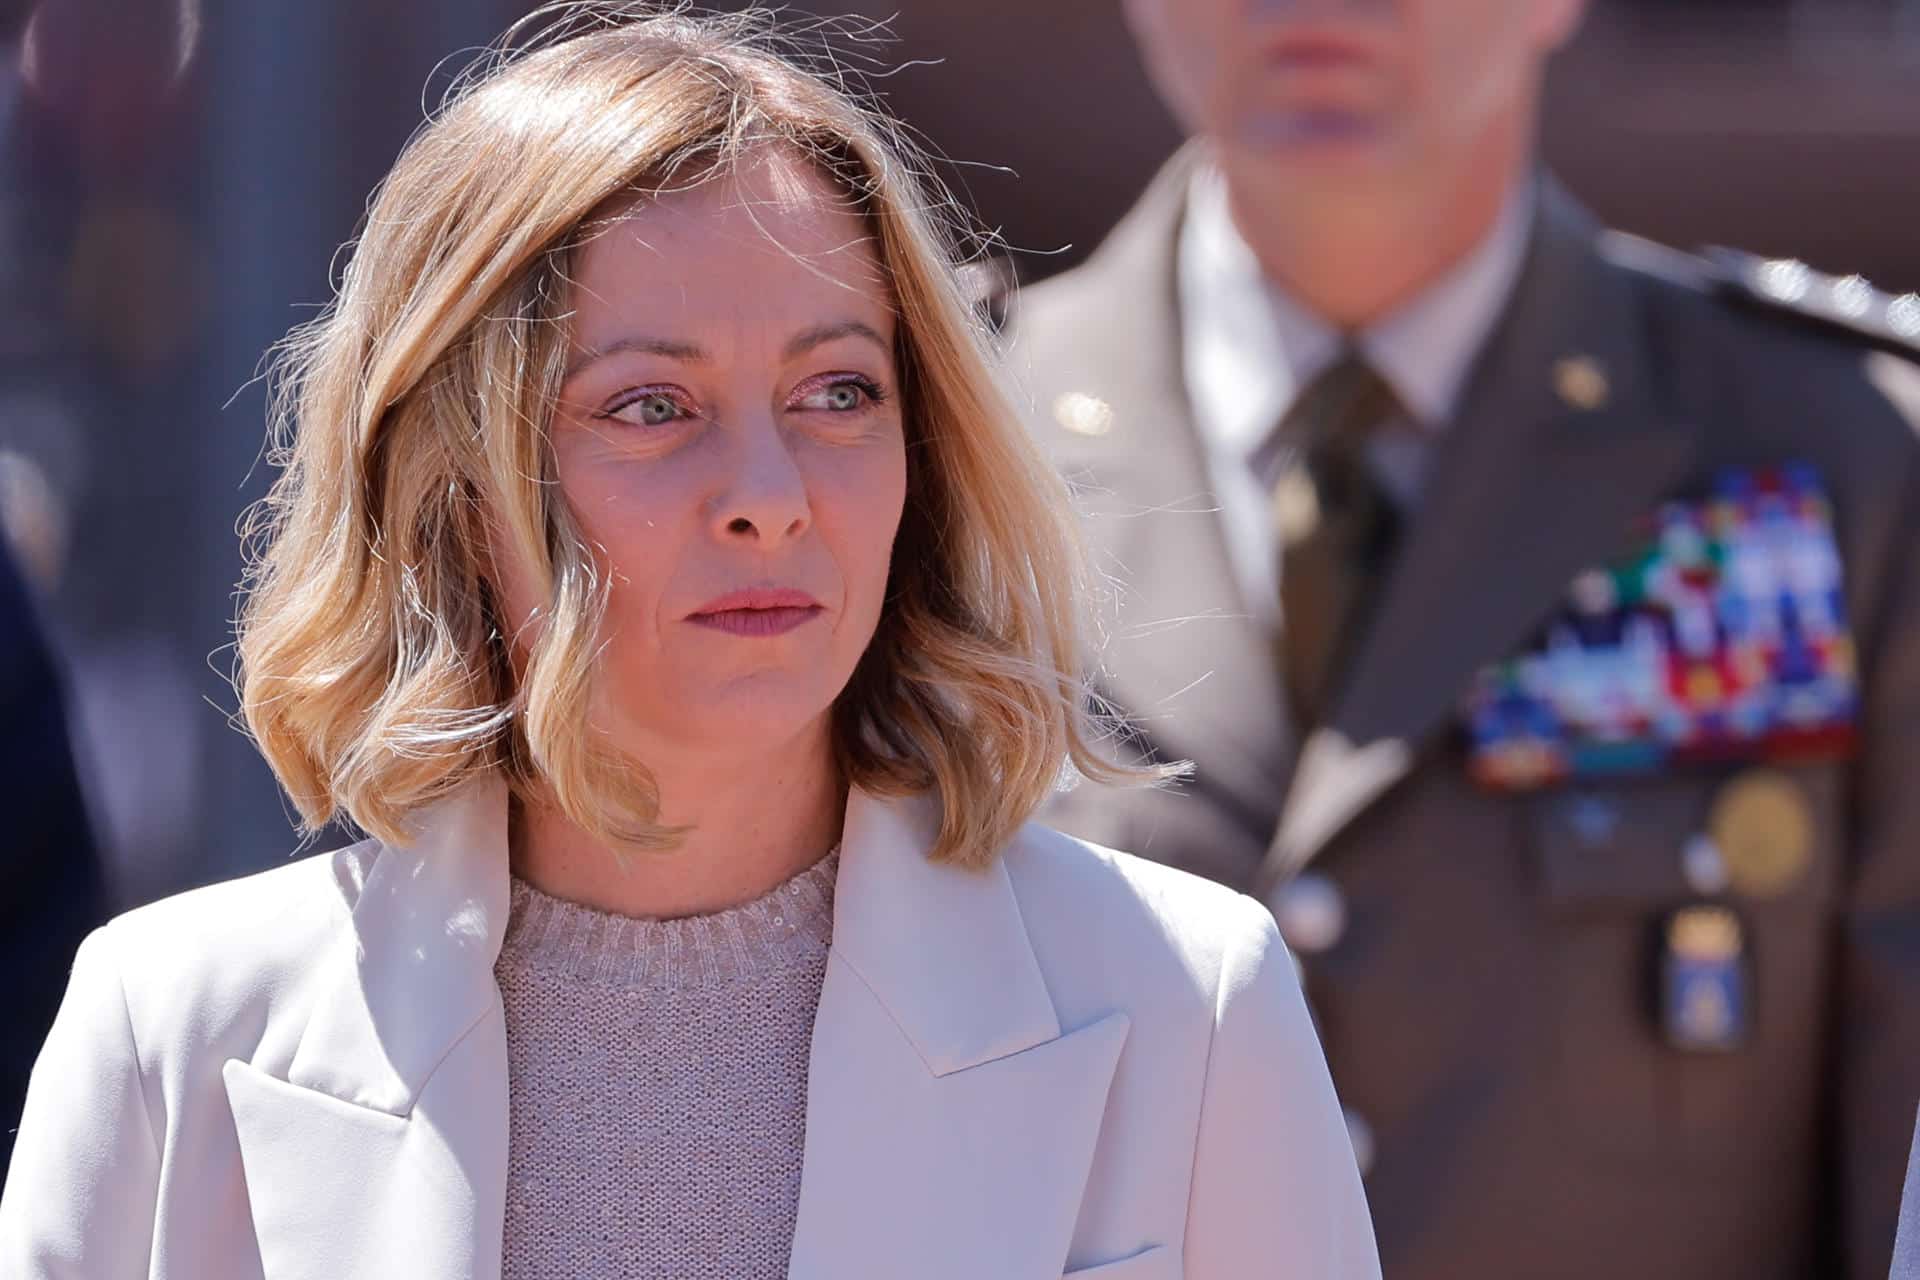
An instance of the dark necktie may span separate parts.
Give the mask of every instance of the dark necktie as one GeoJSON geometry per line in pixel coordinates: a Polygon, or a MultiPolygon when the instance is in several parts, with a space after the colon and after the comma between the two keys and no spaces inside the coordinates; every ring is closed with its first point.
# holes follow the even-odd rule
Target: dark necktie
{"type": "Polygon", "coordinates": [[[1273,518],[1280,552],[1281,666],[1295,716],[1302,726],[1318,725],[1337,693],[1344,659],[1357,647],[1400,532],[1400,513],[1370,464],[1368,446],[1377,431],[1402,413],[1392,389],[1363,359],[1349,352],[1309,383],[1255,457],[1255,465],[1271,488],[1273,518]]]}

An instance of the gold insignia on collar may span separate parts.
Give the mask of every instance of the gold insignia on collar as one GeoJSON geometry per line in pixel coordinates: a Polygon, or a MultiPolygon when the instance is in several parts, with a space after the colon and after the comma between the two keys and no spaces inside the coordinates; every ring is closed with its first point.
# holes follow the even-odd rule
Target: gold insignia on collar
{"type": "Polygon", "coordinates": [[[1063,393],[1054,400],[1052,409],[1055,420],[1063,428],[1076,434],[1091,437],[1103,436],[1111,431],[1113,422],[1113,408],[1108,402],[1091,395],[1078,391],[1063,393]]]}
{"type": "Polygon", "coordinates": [[[1602,365],[1594,357],[1582,355],[1563,358],[1555,363],[1553,374],[1555,389],[1564,403],[1573,409],[1590,412],[1604,407],[1610,398],[1611,388],[1609,379],[1602,365]]]}
{"type": "Polygon", "coordinates": [[[1274,491],[1273,516],[1282,545],[1293,546],[1305,540],[1319,527],[1322,515],[1317,492],[1310,478],[1299,468],[1291,468],[1283,474],[1274,491]]]}

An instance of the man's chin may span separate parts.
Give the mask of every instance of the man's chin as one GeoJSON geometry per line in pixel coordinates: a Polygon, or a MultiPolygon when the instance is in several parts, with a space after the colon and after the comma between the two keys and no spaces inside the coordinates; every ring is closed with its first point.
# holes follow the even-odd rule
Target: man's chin
{"type": "Polygon", "coordinates": [[[1333,165],[1364,165],[1380,156],[1390,136],[1387,120],[1381,114],[1341,108],[1292,108],[1269,110],[1251,114],[1234,123],[1232,141],[1250,153],[1280,161],[1333,165]]]}

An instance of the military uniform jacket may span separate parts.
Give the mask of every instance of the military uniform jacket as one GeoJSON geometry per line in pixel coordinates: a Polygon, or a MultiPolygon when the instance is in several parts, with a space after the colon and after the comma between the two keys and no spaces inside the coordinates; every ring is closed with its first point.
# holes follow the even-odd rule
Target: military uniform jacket
{"type": "Polygon", "coordinates": [[[1885,1277],[1920,1078],[1920,412],[1920,369],[1850,333],[1720,287],[1705,263],[1608,234],[1546,181],[1519,285],[1475,366],[1336,710],[1310,733],[1288,724],[1270,632],[1239,599],[1183,383],[1174,254],[1188,176],[1178,160],[1085,265],[1018,297],[1007,342],[1042,440],[1074,485],[1099,568],[1116,583],[1099,690],[1132,718],[1139,752],[1196,763],[1191,783],[1127,792],[1080,785],[1048,817],[1069,831],[1260,892],[1304,867],[1333,881],[1345,900],[1345,932],[1302,967],[1341,1100],[1370,1127],[1376,1153],[1366,1184],[1389,1277],[1885,1277]],[[1750,1004],[1746,1044],[1718,1055],[1676,1052],[1650,1014],[1650,936],[1663,914],[1693,897],[1680,863],[1728,771],[1695,770],[1497,795],[1469,781],[1456,708],[1475,671],[1520,647],[1581,570],[1620,551],[1632,520],[1725,467],[1814,466],[1828,488],[1865,697],[1852,758],[1782,765],[1807,805],[1812,837],[1802,873],[1766,897],[1730,896],[1746,930],[1750,1004]],[[1570,360],[1605,373],[1605,395],[1573,396],[1555,379],[1570,360]]]}

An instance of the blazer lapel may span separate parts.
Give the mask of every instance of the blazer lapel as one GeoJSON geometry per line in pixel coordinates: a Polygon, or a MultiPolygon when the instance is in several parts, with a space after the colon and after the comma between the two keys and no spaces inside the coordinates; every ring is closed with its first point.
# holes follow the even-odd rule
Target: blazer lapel
{"type": "Polygon", "coordinates": [[[1473,375],[1425,500],[1334,712],[1303,744],[1280,824],[1256,887],[1263,893],[1298,870],[1403,776],[1450,717],[1475,670],[1514,651],[1543,620],[1577,572],[1617,555],[1635,517],[1652,507],[1679,483],[1694,457],[1694,428],[1665,416],[1632,281],[1599,256],[1597,224],[1553,183],[1544,180],[1534,237],[1515,297],[1473,375]],[[1586,400],[1561,385],[1570,368],[1602,373],[1605,391],[1586,400]]]}
{"type": "Polygon", "coordinates": [[[855,793],[849,804],[836,899],[834,940],[813,1038],[804,1169],[790,1275],[796,1280],[822,1280],[850,1275],[910,1275],[931,1279],[1055,1280],[1064,1266],[1112,1077],[1129,1024],[1123,1013],[1063,1033],[1039,972],[1008,875],[999,865],[977,872],[933,864],[924,857],[937,816],[926,800],[882,801],[855,793]]]}
{"type": "Polygon", "coordinates": [[[315,1009],[283,1080],[253,1064],[231,1060],[223,1072],[240,1144],[253,1218],[267,1280],[310,1280],[347,1275],[402,1274],[433,1280],[495,1277],[499,1273],[507,1146],[506,1032],[492,972],[507,916],[506,797],[500,783],[473,782],[427,811],[411,846],[382,848],[360,883],[342,884],[353,906],[348,924],[323,966],[315,1009]]]}
{"type": "Polygon", "coordinates": [[[1276,677],[1271,632],[1244,604],[1226,545],[1207,461],[1185,390],[1177,297],[1176,244],[1195,158],[1190,148],[1171,160],[1136,207],[1074,278],[1080,291],[1068,349],[1049,351],[1034,372],[1052,389],[1095,397],[1111,408],[1111,423],[1102,435],[1077,435],[1040,411],[1050,453],[1073,489],[1096,567],[1118,592],[1118,626],[1103,650],[1101,684],[1165,757],[1205,759],[1208,779],[1235,793],[1252,813],[1277,813],[1291,737],[1276,677]]]}

